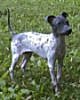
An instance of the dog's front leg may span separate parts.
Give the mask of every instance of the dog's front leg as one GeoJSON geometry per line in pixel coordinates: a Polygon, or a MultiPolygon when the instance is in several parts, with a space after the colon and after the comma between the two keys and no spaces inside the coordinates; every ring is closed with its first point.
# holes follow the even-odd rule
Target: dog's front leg
{"type": "Polygon", "coordinates": [[[57,83],[59,84],[60,79],[62,74],[62,70],[63,64],[63,59],[58,59],[58,63],[57,72],[57,83]]]}
{"type": "Polygon", "coordinates": [[[55,76],[55,70],[54,72],[55,66],[55,60],[56,62],[55,56],[53,57],[49,57],[48,60],[48,65],[49,69],[52,82],[53,88],[53,89],[55,92],[56,94],[58,91],[57,80],[55,76]]]}

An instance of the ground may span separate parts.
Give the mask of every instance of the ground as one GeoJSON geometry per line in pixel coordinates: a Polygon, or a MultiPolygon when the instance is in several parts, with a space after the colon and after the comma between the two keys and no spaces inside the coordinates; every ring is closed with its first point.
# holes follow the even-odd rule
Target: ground
{"type": "Polygon", "coordinates": [[[80,0],[0,0],[0,100],[80,100],[80,0]],[[11,12],[11,22],[14,29],[17,33],[25,31],[34,31],[39,32],[48,33],[52,32],[50,25],[44,20],[45,16],[50,15],[57,15],[61,13],[62,11],[66,11],[69,15],[68,20],[69,18],[70,24],[71,26],[73,31],[71,35],[67,37],[66,38],[66,55],[64,61],[63,73],[61,81],[61,92],[59,96],[60,97],[56,97],[52,91],[51,82],[50,76],[46,61],[34,54],[31,59],[27,66],[26,71],[25,78],[22,78],[22,73],[20,69],[20,60],[15,70],[15,81],[17,82],[12,82],[10,79],[9,75],[7,72],[7,71],[10,66],[11,60],[10,41],[10,33],[8,32],[7,19],[7,8],[10,8],[11,12]]]}

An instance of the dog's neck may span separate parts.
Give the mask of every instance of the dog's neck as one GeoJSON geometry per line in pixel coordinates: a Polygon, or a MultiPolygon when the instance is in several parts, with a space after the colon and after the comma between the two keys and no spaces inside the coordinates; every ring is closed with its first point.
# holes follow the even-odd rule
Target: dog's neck
{"type": "Polygon", "coordinates": [[[58,37],[63,43],[65,40],[65,36],[61,35],[58,37]]]}
{"type": "Polygon", "coordinates": [[[60,39],[61,41],[65,41],[65,35],[59,35],[55,33],[55,35],[53,32],[53,36],[57,39],[60,39]]]}
{"type": "Polygon", "coordinates": [[[65,36],[63,35],[57,35],[53,34],[53,36],[56,40],[58,43],[62,45],[63,44],[65,44],[65,36]]]}

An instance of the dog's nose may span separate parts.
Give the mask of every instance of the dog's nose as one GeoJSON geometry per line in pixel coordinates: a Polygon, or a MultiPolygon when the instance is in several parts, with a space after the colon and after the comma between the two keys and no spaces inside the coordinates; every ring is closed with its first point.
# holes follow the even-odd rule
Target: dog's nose
{"type": "Polygon", "coordinates": [[[72,31],[72,29],[70,29],[69,28],[68,33],[71,33],[72,31]]]}
{"type": "Polygon", "coordinates": [[[66,32],[66,36],[67,35],[71,34],[72,30],[71,28],[66,32]]]}

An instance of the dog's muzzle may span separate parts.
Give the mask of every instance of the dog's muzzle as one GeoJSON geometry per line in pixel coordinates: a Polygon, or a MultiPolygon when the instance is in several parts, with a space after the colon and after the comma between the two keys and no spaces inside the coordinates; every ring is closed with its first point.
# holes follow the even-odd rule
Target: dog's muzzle
{"type": "Polygon", "coordinates": [[[62,32],[61,35],[67,35],[67,37],[70,33],[71,35],[72,29],[71,28],[69,29],[65,32],[62,32]]]}
{"type": "Polygon", "coordinates": [[[69,30],[65,32],[65,35],[67,35],[71,34],[72,30],[73,29],[69,29],[69,30]]]}

